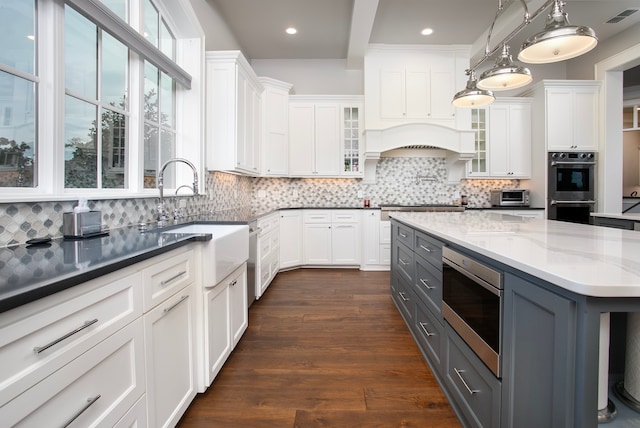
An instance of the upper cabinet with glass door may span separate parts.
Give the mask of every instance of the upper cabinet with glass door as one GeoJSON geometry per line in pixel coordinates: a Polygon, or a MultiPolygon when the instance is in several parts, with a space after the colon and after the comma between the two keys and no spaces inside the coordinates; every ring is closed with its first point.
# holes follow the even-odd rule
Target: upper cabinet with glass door
{"type": "Polygon", "coordinates": [[[347,175],[362,176],[362,166],[361,161],[362,145],[361,136],[362,138],[361,119],[362,105],[346,105],[342,107],[343,121],[343,141],[342,154],[344,162],[344,167],[343,174],[347,175]]]}
{"type": "Polygon", "coordinates": [[[474,156],[468,163],[468,177],[485,177],[488,175],[487,152],[487,119],[487,110],[484,108],[471,109],[472,121],[472,128],[475,133],[475,145],[474,156]]]}

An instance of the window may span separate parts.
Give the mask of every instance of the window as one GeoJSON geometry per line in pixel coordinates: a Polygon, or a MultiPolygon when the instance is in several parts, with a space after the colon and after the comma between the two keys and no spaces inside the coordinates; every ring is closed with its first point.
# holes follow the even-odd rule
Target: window
{"type": "MultiPolygon", "coordinates": [[[[175,62],[178,45],[183,49],[182,56],[191,69],[201,70],[202,32],[187,0],[0,0],[0,187],[4,188],[0,200],[50,200],[51,196],[82,195],[108,198],[116,195],[143,196],[156,188],[155,175],[164,161],[176,156],[189,157],[199,166],[202,151],[184,147],[182,128],[200,141],[199,131],[193,134],[193,124],[199,129],[200,105],[197,94],[190,94],[191,76],[175,62]],[[176,38],[174,28],[182,29],[182,39],[176,38]],[[19,191],[30,186],[31,192],[19,191]]],[[[165,187],[170,188],[175,184],[175,166],[165,171],[165,187]]]]}
{"type": "Polygon", "coordinates": [[[36,57],[38,38],[36,32],[36,23],[37,17],[35,1],[15,0],[1,0],[0,5],[0,179],[0,187],[37,187],[37,134],[37,114],[36,104],[38,88],[36,57]]]}

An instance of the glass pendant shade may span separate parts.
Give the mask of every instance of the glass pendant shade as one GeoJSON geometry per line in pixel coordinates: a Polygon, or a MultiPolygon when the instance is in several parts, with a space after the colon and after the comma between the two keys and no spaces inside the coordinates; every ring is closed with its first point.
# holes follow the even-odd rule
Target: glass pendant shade
{"type": "Polygon", "coordinates": [[[538,64],[558,62],[579,56],[591,50],[596,46],[598,41],[594,31],[590,28],[585,26],[570,26],[566,13],[562,10],[560,2],[556,0],[547,18],[544,30],[528,39],[523,44],[517,59],[526,63],[538,64]]]}
{"type": "Polygon", "coordinates": [[[481,74],[477,85],[479,88],[497,91],[508,90],[522,87],[530,83],[533,79],[530,70],[525,67],[515,65],[509,52],[509,46],[504,44],[502,54],[497,58],[495,66],[481,74]]]}
{"type": "Polygon", "coordinates": [[[477,88],[475,74],[472,70],[465,89],[455,94],[452,103],[455,107],[470,108],[482,107],[490,104],[495,101],[495,97],[491,91],[477,88]]]}

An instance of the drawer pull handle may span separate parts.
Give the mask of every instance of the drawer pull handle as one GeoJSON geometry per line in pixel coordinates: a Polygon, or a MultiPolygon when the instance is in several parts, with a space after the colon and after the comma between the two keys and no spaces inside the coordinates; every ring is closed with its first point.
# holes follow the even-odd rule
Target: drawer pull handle
{"type": "Polygon", "coordinates": [[[407,238],[407,235],[402,233],[403,232],[399,232],[399,236],[403,238],[407,238]]]}
{"type": "Polygon", "coordinates": [[[401,292],[398,293],[402,300],[406,302],[410,300],[411,299],[409,299],[405,297],[405,293],[401,292]]]}
{"type": "Polygon", "coordinates": [[[84,407],[78,411],[75,415],[66,422],[63,426],[65,428],[72,424],[74,420],[75,420],[90,407],[102,396],[99,394],[94,397],[88,398],[84,407]]]}
{"type": "Polygon", "coordinates": [[[426,250],[424,251],[431,252],[432,250],[430,248],[426,247],[423,245],[419,245],[421,249],[426,250]]]}
{"type": "Polygon", "coordinates": [[[461,373],[464,373],[464,370],[458,370],[458,369],[454,367],[454,370],[457,375],[471,396],[472,395],[481,391],[477,390],[475,390],[471,389],[465,380],[462,376],[461,373]]]}
{"type": "Polygon", "coordinates": [[[164,286],[170,283],[183,275],[184,275],[188,272],[187,271],[183,271],[179,273],[168,279],[161,282],[161,285],[164,286]]]}
{"type": "Polygon", "coordinates": [[[399,262],[403,265],[405,265],[405,266],[409,264],[409,263],[404,261],[403,259],[399,258],[399,262]]]}
{"type": "Polygon", "coordinates": [[[427,323],[419,322],[419,324],[421,328],[426,335],[428,337],[433,336],[436,334],[434,333],[430,333],[426,328],[427,323]]]}
{"type": "Polygon", "coordinates": [[[181,296],[180,300],[174,304],[169,307],[164,309],[164,313],[167,313],[176,307],[188,298],[188,295],[183,295],[185,296],[181,296]]]}
{"type": "Polygon", "coordinates": [[[98,318],[89,321],[85,321],[82,326],[66,334],[41,347],[33,347],[34,352],[38,354],[63,341],[64,340],[81,331],[98,322],[98,318]]]}
{"type": "Polygon", "coordinates": [[[431,290],[437,288],[429,285],[428,286],[428,281],[424,279],[420,278],[420,282],[428,289],[431,290]]]}

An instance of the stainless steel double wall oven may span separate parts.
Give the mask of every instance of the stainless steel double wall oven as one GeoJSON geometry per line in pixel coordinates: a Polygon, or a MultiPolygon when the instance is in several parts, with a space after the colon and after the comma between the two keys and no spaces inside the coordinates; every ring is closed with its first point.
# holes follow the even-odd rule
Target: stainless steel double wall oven
{"type": "Polygon", "coordinates": [[[591,224],[592,220],[591,214],[594,210],[596,201],[595,196],[596,185],[595,180],[596,156],[595,152],[548,152],[548,197],[547,201],[548,219],[566,221],[578,223],[591,224]]]}

